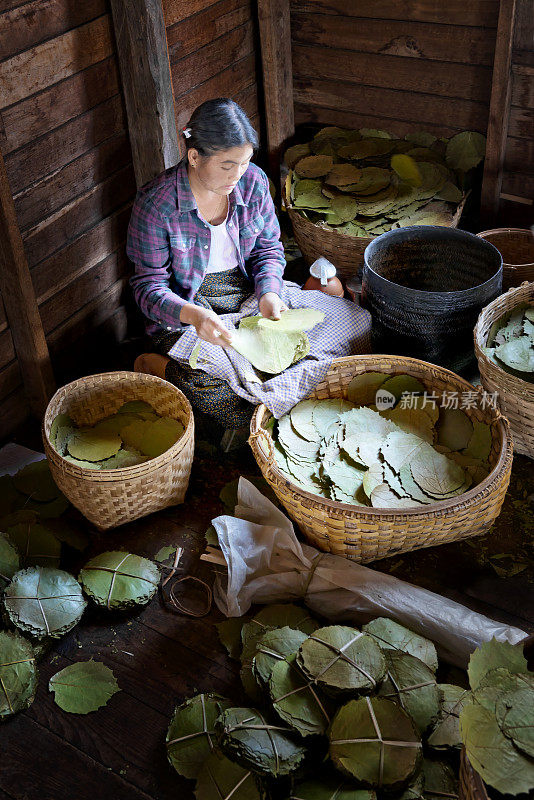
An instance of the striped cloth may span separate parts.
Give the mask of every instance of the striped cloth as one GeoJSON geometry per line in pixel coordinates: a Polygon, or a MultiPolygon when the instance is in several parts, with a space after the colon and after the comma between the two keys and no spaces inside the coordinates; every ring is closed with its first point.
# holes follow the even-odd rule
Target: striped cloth
{"type": "MultiPolygon", "coordinates": [[[[308,332],[310,343],[310,353],[306,358],[276,376],[268,377],[254,369],[246,359],[231,348],[225,348],[202,341],[197,366],[213,377],[226,381],[237,395],[254,404],[264,403],[276,418],[283,416],[298,402],[309,395],[324,378],[334,358],[370,352],[371,314],[349,300],[330,296],[318,291],[303,291],[296,284],[284,282],[281,297],[289,308],[313,308],[325,313],[324,321],[308,332]]],[[[192,350],[199,341],[194,328],[190,326],[170,349],[167,355],[183,364],[188,363],[192,350]]],[[[239,319],[259,313],[258,302],[255,296],[251,296],[242,305],[239,312],[219,316],[227,328],[231,330],[238,326],[239,319]]]]}

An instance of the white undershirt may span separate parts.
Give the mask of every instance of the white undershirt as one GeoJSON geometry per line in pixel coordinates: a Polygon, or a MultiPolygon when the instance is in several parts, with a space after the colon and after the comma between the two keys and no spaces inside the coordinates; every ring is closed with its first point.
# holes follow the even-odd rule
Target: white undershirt
{"type": "Polygon", "coordinates": [[[212,225],[206,222],[211,232],[211,241],[209,258],[206,273],[210,273],[233,270],[238,264],[238,260],[235,246],[227,230],[227,216],[225,220],[217,225],[212,225]]]}

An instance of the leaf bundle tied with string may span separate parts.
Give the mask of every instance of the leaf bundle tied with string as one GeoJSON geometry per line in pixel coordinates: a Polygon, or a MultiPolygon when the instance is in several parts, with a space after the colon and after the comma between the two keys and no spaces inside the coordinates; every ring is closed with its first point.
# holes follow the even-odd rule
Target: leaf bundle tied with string
{"type": "Polygon", "coordinates": [[[159,583],[160,573],[156,564],[148,559],[130,553],[119,551],[108,551],[95,557],[85,564],[80,572],[79,579],[86,593],[96,605],[109,609],[118,609],[122,610],[144,605],[148,603],[155,593],[159,583]]]}

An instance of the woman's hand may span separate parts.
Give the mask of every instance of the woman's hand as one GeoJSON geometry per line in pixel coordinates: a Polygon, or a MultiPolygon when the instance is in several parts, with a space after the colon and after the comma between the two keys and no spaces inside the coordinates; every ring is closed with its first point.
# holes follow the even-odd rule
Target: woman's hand
{"type": "Polygon", "coordinates": [[[259,310],[263,317],[278,320],[282,311],[288,310],[287,307],[278,295],[274,292],[267,292],[260,298],[259,305],[259,310]]]}
{"type": "Polygon", "coordinates": [[[180,321],[185,324],[189,324],[195,327],[198,337],[207,342],[224,347],[225,346],[231,344],[232,334],[224,325],[216,313],[210,310],[188,303],[183,306],[180,315],[180,321]]]}

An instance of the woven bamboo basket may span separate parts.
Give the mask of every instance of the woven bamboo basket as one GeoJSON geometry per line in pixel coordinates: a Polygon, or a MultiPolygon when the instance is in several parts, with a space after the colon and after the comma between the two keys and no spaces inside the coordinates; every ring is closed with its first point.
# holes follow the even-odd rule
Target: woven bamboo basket
{"type": "MultiPolygon", "coordinates": [[[[252,418],[249,442],[262,473],[293,521],[297,524],[310,543],[321,550],[344,556],[357,562],[364,563],[405,552],[484,534],[499,514],[509,482],[513,455],[508,423],[497,410],[480,403],[475,408],[465,408],[468,417],[491,424],[492,445],[489,459],[492,469],[488,477],[475,487],[459,497],[413,509],[388,510],[353,506],[313,495],[294,484],[278,469],[273,456],[272,439],[265,426],[271,415],[263,403],[257,407],[252,418]]],[[[429,393],[434,392],[441,398],[442,392],[474,392],[474,387],[458,376],[444,368],[408,357],[371,354],[335,359],[326,377],[309,397],[321,399],[347,396],[347,387],[353,377],[367,371],[380,371],[388,374],[407,373],[419,379],[429,393]]]]}
{"type": "Polygon", "coordinates": [[[126,371],[119,371],[83,377],[59,389],[51,399],[46,411],[42,426],[44,448],[54,480],[68,499],[99,531],[110,529],[183,501],[190,477],[194,446],[194,419],[190,403],[180,390],[168,382],[155,376],[126,371]],[[174,418],[182,422],[185,428],[183,436],[164,453],[141,464],[114,470],[99,470],[83,469],[65,460],[50,444],[49,435],[53,420],[60,413],[68,413],[77,425],[92,425],[103,418],[116,412],[123,403],[132,400],[142,400],[150,403],[158,414],[174,418]]]}
{"type": "Polygon", "coordinates": [[[534,283],[524,283],[520,287],[512,288],[484,308],[481,312],[474,330],[474,345],[482,383],[487,392],[491,394],[497,393],[500,410],[509,420],[516,452],[534,458],[534,384],[526,382],[502,369],[488,358],[482,350],[486,345],[490,329],[493,323],[517,305],[534,300],[534,283]]]}
{"type": "Polygon", "coordinates": [[[519,286],[523,281],[534,281],[534,234],[530,229],[512,228],[501,228],[481,232],[477,235],[493,244],[501,253],[503,260],[503,291],[507,291],[511,287],[519,286]]]}
{"type": "MultiPolygon", "coordinates": [[[[359,269],[363,267],[365,248],[377,237],[352,237],[342,233],[322,223],[314,223],[304,217],[288,203],[284,193],[284,204],[289,216],[293,229],[295,240],[307,263],[311,264],[320,256],[326,257],[336,268],[341,278],[345,281],[354,278],[359,269]]],[[[466,197],[457,208],[450,227],[457,227],[463,210],[466,197]]]]}
{"type": "Polygon", "coordinates": [[[489,800],[485,785],[481,777],[473,768],[467,756],[465,749],[462,748],[460,759],[459,788],[459,800],[489,800]]]}

